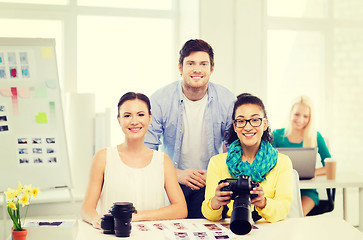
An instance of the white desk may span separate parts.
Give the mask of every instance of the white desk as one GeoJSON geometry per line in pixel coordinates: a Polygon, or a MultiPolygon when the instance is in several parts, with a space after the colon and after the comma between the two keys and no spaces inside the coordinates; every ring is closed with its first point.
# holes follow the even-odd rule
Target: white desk
{"type": "MultiPolygon", "coordinates": [[[[363,239],[363,233],[353,227],[348,223],[342,219],[322,216],[311,216],[313,217],[297,218],[292,218],[276,223],[269,223],[263,222],[257,223],[258,230],[253,229],[249,234],[240,236],[236,235],[230,233],[231,239],[245,239],[264,240],[268,239],[291,240],[301,240],[305,239],[314,240],[320,240],[327,239],[331,240],[352,239],[356,240],[363,239]]],[[[94,229],[91,225],[79,220],[77,240],[93,240],[122,239],[114,237],[116,236],[103,234],[100,230],[94,229]]],[[[124,239],[146,239],[150,240],[155,239],[175,239],[170,231],[168,232],[159,230],[150,232],[141,232],[133,229],[129,238],[121,238],[124,239]]],[[[179,222],[188,224],[195,223],[213,223],[206,220],[198,219],[184,219],[182,220],[164,221],[164,223],[179,222]]]]}
{"type": "Polygon", "coordinates": [[[346,211],[347,207],[346,200],[346,192],[347,188],[359,188],[359,228],[363,233],[363,175],[358,174],[353,172],[347,173],[339,173],[338,171],[337,175],[336,180],[327,180],[325,176],[320,176],[316,178],[309,180],[300,180],[300,189],[331,188],[343,188],[343,216],[346,220],[346,211]]]}

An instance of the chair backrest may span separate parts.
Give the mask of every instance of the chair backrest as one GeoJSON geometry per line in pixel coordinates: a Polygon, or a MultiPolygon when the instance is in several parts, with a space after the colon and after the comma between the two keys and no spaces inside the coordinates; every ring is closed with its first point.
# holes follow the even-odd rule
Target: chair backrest
{"type": "Polygon", "coordinates": [[[289,218],[304,217],[302,207],[300,190],[299,181],[299,176],[297,171],[293,169],[293,198],[288,215],[286,216],[289,218]]]}

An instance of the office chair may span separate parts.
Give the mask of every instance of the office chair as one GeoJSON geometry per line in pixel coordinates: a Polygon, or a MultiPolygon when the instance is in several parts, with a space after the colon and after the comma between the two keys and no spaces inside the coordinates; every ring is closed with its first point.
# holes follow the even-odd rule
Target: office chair
{"type": "Polygon", "coordinates": [[[288,218],[299,217],[304,217],[302,207],[300,190],[299,181],[299,177],[298,173],[294,168],[293,170],[293,200],[291,204],[289,212],[287,216],[288,218]]]}
{"type": "Polygon", "coordinates": [[[312,209],[307,215],[308,216],[312,216],[321,214],[333,211],[334,209],[335,194],[336,190],[335,188],[329,189],[331,188],[326,188],[328,200],[320,200],[319,204],[312,209]]]}

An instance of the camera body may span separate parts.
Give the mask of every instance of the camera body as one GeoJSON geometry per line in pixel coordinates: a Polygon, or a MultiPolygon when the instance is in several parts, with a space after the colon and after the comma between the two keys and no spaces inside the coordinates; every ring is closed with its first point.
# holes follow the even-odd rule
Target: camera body
{"type": "Polygon", "coordinates": [[[251,200],[257,196],[256,194],[250,194],[250,191],[254,188],[259,186],[259,183],[251,180],[249,176],[245,175],[241,175],[236,179],[230,179],[230,178],[222,180],[218,183],[228,182],[230,184],[222,188],[221,191],[232,191],[231,200],[234,200],[232,215],[231,214],[230,228],[233,233],[240,235],[244,235],[250,232],[252,228],[253,222],[251,211],[251,200]]]}
{"type": "Polygon", "coordinates": [[[220,181],[219,184],[223,182],[227,182],[230,184],[229,185],[222,188],[221,191],[232,191],[233,193],[231,197],[231,200],[235,200],[236,197],[243,194],[246,194],[250,195],[251,200],[257,196],[256,194],[250,194],[250,192],[254,187],[258,187],[260,183],[251,180],[249,176],[245,175],[241,175],[237,178],[239,179],[229,178],[220,181]]]}

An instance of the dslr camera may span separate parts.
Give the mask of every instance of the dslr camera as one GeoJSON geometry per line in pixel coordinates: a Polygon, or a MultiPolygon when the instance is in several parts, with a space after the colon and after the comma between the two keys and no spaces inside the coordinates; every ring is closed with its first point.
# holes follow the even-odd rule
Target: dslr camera
{"type": "Polygon", "coordinates": [[[219,184],[227,181],[229,185],[222,188],[221,191],[232,191],[231,200],[234,200],[233,209],[230,222],[230,228],[233,233],[240,235],[244,235],[250,232],[252,228],[253,222],[251,211],[251,200],[257,196],[257,194],[250,194],[250,191],[254,188],[259,186],[259,183],[251,180],[250,176],[244,175],[239,175],[238,179],[228,178],[220,181],[219,184]]]}

